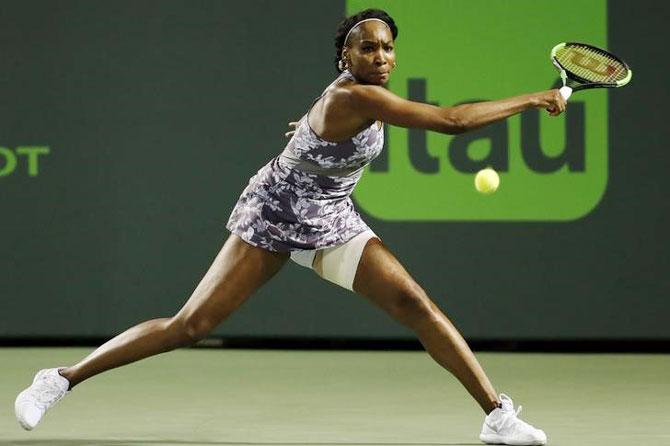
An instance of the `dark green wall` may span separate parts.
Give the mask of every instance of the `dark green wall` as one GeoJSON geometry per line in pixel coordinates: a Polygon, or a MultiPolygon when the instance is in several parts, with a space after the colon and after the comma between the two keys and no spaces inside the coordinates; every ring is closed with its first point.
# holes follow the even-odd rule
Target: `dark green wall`
{"type": "MultiPolygon", "coordinates": [[[[49,146],[50,153],[39,158],[39,176],[29,177],[24,156],[13,173],[0,178],[0,288],[4,303],[0,318],[0,336],[108,336],[144,319],[174,314],[185,301],[226,238],[225,220],[250,175],[283,148],[286,123],[300,116],[312,100],[334,76],[332,36],[345,8],[343,2],[285,1],[164,1],[4,1],[0,10],[0,147],[49,146]]],[[[593,339],[632,338],[669,339],[668,222],[670,211],[663,181],[670,161],[667,124],[669,96],[664,75],[670,67],[662,45],[670,37],[665,23],[670,7],[661,2],[636,3],[613,1],[609,5],[609,48],[625,56],[636,72],[632,85],[609,94],[609,184],[600,205],[582,220],[564,223],[396,223],[363,216],[468,338],[593,339]]],[[[225,335],[281,336],[410,337],[409,333],[362,299],[322,280],[291,263],[216,331],[225,335]]]]}

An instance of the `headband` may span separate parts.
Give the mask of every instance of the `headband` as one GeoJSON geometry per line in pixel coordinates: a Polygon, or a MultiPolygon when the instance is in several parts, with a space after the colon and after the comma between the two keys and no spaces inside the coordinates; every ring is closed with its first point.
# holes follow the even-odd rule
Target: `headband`
{"type": "Polygon", "coordinates": [[[370,21],[378,21],[384,23],[390,30],[390,26],[383,20],[378,18],[370,18],[359,21],[355,24],[349,31],[345,37],[343,45],[343,47],[346,46],[349,37],[351,33],[356,27],[365,22],[370,21]]]}

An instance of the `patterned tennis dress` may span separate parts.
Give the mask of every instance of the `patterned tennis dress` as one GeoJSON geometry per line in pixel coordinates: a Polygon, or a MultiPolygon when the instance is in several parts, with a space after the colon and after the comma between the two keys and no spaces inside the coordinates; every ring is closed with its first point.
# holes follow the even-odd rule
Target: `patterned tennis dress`
{"type": "MultiPolygon", "coordinates": [[[[383,127],[376,122],[348,140],[335,143],[320,138],[310,127],[308,121],[309,112],[301,118],[291,139],[281,154],[271,160],[250,179],[233,210],[226,226],[232,232],[251,244],[276,252],[322,249],[343,244],[369,228],[356,211],[350,196],[366,165],[379,155],[383,146],[383,127]]],[[[354,77],[345,70],[315,101],[312,105],[325,95],[330,87],[342,79],[354,77]]]]}

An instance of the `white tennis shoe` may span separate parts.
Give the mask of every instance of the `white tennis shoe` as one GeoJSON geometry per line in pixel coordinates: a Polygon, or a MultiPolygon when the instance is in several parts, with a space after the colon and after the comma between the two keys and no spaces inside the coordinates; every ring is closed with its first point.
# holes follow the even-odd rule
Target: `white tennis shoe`
{"type": "Polygon", "coordinates": [[[519,446],[526,446],[545,445],[547,441],[546,434],[541,430],[534,427],[518,418],[518,416],[522,409],[520,405],[517,410],[514,410],[513,402],[511,398],[503,393],[499,396],[502,408],[496,408],[485,418],[480,436],[480,440],[488,444],[501,444],[519,446]]]}
{"type": "Polygon", "coordinates": [[[40,370],[36,375],[31,386],[21,392],[17,397],[15,401],[15,415],[20,425],[26,430],[32,430],[40,421],[49,409],[59,401],[68,393],[69,381],[58,373],[58,368],[40,370]]]}

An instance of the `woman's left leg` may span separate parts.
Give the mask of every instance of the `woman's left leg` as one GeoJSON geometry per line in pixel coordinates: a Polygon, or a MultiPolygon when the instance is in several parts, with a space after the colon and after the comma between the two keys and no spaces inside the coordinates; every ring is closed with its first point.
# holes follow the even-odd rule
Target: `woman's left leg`
{"type": "Polygon", "coordinates": [[[378,238],[371,238],[366,244],[355,275],[353,286],[355,292],[364,296],[383,309],[399,322],[415,332],[423,346],[436,362],[449,371],[459,380],[487,414],[499,406],[497,395],[488,378],[464,339],[445,315],[432,301],[425,292],[414,280],[395,257],[378,238]]]}

